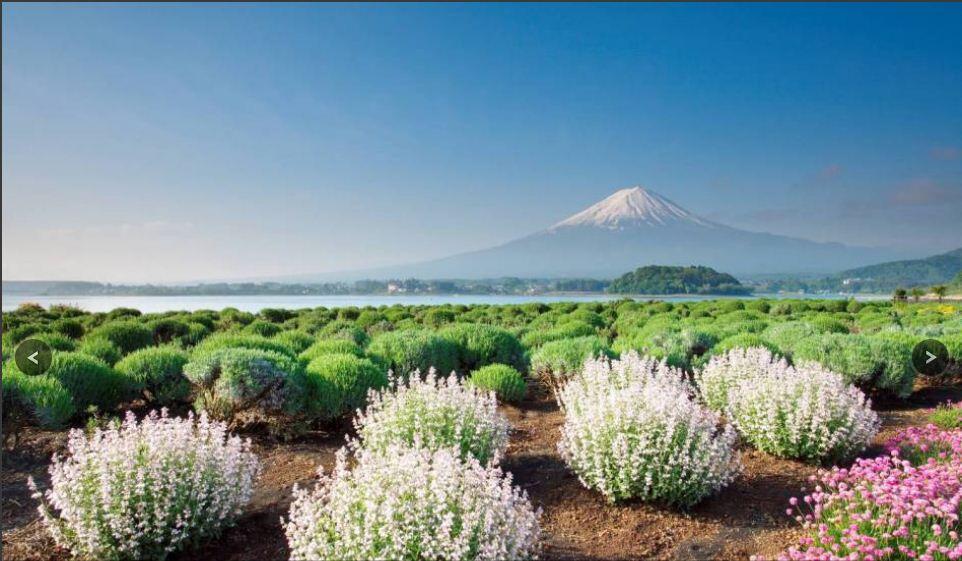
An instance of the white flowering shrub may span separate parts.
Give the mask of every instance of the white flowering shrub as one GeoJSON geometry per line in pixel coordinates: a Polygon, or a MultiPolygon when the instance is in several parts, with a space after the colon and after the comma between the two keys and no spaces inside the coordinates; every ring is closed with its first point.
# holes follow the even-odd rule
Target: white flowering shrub
{"type": "Polygon", "coordinates": [[[158,415],[155,411],[139,422],[130,412],[124,421],[104,429],[98,429],[89,437],[79,430],[70,431],[67,456],[54,456],[50,469],[51,489],[41,493],[31,478],[30,485],[41,504],[39,508],[43,522],[57,543],[80,557],[101,560],[164,559],[167,555],[199,540],[217,534],[237,516],[250,498],[260,464],[250,449],[250,442],[228,434],[226,425],[208,420],[207,416],[181,418],[169,417],[165,410],[158,415]]]}
{"type": "Polygon", "coordinates": [[[370,391],[367,409],[356,416],[354,425],[365,449],[375,452],[385,450],[397,443],[412,445],[416,443],[428,449],[453,448],[464,458],[472,456],[482,463],[487,463],[501,455],[506,446],[510,426],[503,414],[498,411],[495,394],[460,382],[454,374],[440,379],[432,369],[423,379],[416,373],[408,377],[393,380],[390,387],[380,392],[370,391]]]}
{"type": "Polygon", "coordinates": [[[871,403],[861,391],[848,383],[840,375],[825,369],[816,363],[805,363],[795,367],[744,380],[729,390],[727,415],[747,441],[762,451],[781,457],[818,461],[847,459],[862,451],[872,440],[880,426],[879,416],[871,409],[871,403]]]}
{"type": "Polygon", "coordinates": [[[696,372],[695,379],[702,399],[708,407],[717,412],[724,412],[728,405],[728,392],[742,381],[784,373],[791,368],[787,362],[764,347],[752,347],[750,348],[734,348],[724,354],[713,356],[705,366],[696,372]]]}
{"type": "Polygon", "coordinates": [[[331,476],[320,473],[321,481],[312,492],[295,488],[295,495],[285,527],[292,561],[346,560],[490,560],[507,561],[537,557],[540,537],[539,516],[525,494],[512,486],[510,475],[505,475],[496,467],[483,465],[473,458],[462,460],[454,449],[433,450],[394,443],[381,453],[360,452],[357,465],[349,471],[343,449],[331,476]]]}
{"type": "Polygon", "coordinates": [[[736,434],[730,426],[721,428],[719,416],[695,401],[693,389],[680,371],[648,357],[642,358],[632,351],[611,363],[604,359],[586,361],[583,371],[562,388],[559,397],[565,417],[559,449],[562,456],[586,487],[597,490],[611,502],[632,498],[687,507],[718,491],[732,481],[740,467],[735,447],[736,434]]]}

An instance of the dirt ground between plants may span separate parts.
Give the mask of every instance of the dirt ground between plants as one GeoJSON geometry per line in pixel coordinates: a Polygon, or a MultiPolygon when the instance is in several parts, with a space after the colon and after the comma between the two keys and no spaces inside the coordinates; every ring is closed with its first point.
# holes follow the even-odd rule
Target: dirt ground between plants
{"type": "MultiPolygon", "coordinates": [[[[518,407],[503,407],[514,428],[506,457],[501,464],[528,493],[535,504],[543,509],[544,559],[575,560],[606,560],[651,559],[671,561],[744,560],[753,554],[772,555],[793,544],[799,535],[796,524],[784,513],[789,497],[799,494],[808,476],[818,471],[815,466],[774,458],[746,447],[743,451],[744,472],[731,486],[687,512],[644,503],[607,504],[599,494],[583,488],[558,455],[556,447],[563,418],[552,398],[543,394],[530,397],[518,407]]],[[[219,538],[170,558],[175,561],[247,561],[282,560],[289,558],[280,519],[287,513],[293,484],[312,485],[317,466],[332,467],[335,451],[343,444],[346,428],[330,433],[314,433],[293,442],[279,442],[263,435],[252,435],[264,468],[252,501],[236,525],[219,538]]],[[[4,451],[2,477],[2,529],[3,559],[11,561],[42,561],[70,559],[68,552],[57,548],[45,533],[36,515],[36,504],[25,484],[30,475],[46,486],[46,467],[52,453],[65,447],[66,433],[26,430],[15,449],[4,451]]],[[[885,425],[876,440],[876,448],[902,426],[923,424],[928,409],[943,401],[962,399],[962,386],[920,388],[906,401],[877,404],[885,425]]]]}

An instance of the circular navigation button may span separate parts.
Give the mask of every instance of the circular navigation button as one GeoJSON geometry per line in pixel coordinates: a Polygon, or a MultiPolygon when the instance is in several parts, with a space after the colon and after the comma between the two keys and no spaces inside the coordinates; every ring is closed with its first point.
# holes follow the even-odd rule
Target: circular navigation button
{"type": "Polygon", "coordinates": [[[50,366],[52,359],[52,353],[50,347],[45,343],[36,339],[26,339],[19,344],[15,351],[15,362],[20,371],[29,375],[36,375],[43,374],[50,366]]]}
{"type": "Polygon", "coordinates": [[[945,371],[948,365],[948,351],[944,344],[937,340],[933,339],[928,339],[920,342],[913,348],[912,355],[912,364],[916,371],[920,374],[928,376],[939,376],[945,371]]]}

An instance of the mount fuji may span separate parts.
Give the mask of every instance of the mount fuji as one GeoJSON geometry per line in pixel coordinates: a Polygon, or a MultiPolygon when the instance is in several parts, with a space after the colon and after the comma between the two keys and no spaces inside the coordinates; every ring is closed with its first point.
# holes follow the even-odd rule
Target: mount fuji
{"type": "Polygon", "coordinates": [[[696,215],[656,192],[640,186],[621,190],[542,231],[491,248],[409,265],[360,271],[342,277],[383,279],[388,278],[458,279],[510,277],[544,278],[611,278],[644,265],[705,265],[736,275],[791,273],[828,273],[905,256],[885,249],[846,246],[838,243],[823,243],[773,234],[747,231],[717,223],[696,215]]]}

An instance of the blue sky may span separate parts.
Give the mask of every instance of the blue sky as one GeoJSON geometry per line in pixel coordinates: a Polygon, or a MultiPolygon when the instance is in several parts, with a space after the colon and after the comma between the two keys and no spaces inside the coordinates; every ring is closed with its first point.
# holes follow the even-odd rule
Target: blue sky
{"type": "Polygon", "coordinates": [[[622,187],[642,184],[713,220],[748,229],[863,245],[893,246],[924,256],[962,244],[962,5],[369,5],[45,6],[3,5],[3,278],[158,282],[296,274],[400,263],[485,247],[542,229],[622,187]]]}

